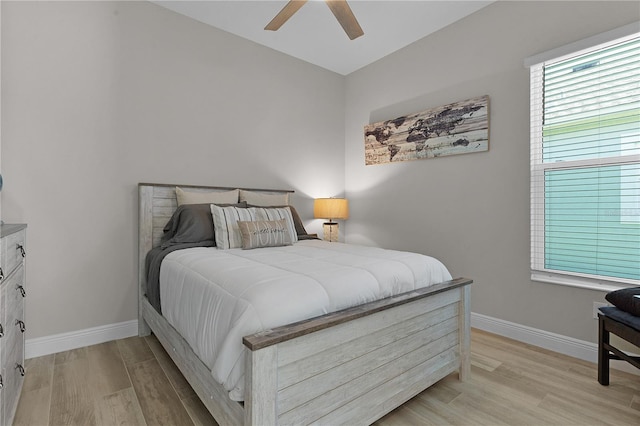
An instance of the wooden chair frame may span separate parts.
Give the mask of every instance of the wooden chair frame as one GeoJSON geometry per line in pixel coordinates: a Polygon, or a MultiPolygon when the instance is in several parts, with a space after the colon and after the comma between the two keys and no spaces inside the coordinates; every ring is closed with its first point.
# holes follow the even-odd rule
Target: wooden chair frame
{"type": "Polygon", "coordinates": [[[598,316],[599,322],[598,355],[598,380],[600,384],[607,386],[610,380],[610,360],[623,360],[640,369],[640,357],[636,356],[630,355],[615,347],[610,342],[610,332],[640,348],[640,331],[599,312],[598,316]]]}

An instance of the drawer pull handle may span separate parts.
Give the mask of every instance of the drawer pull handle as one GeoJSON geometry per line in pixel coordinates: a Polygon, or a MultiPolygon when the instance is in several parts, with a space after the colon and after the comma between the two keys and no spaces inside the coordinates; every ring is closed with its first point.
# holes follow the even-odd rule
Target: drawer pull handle
{"type": "Polygon", "coordinates": [[[4,279],[4,273],[1,267],[0,268],[0,280],[4,279]]]}
{"type": "Polygon", "coordinates": [[[4,337],[4,331],[1,323],[0,325],[0,338],[4,337]]]}
{"type": "Polygon", "coordinates": [[[23,246],[19,244],[18,243],[16,249],[20,251],[21,255],[23,258],[26,257],[26,252],[23,246]]]}
{"type": "Polygon", "coordinates": [[[20,364],[16,363],[16,365],[15,369],[16,369],[20,372],[21,376],[25,376],[25,371],[24,367],[20,364]]]}
{"type": "Polygon", "coordinates": [[[23,298],[26,297],[26,292],[23,286],[21,285],[17,285],[16,288],[16,290],[20,291],[21,294],[23,298]]]}
{"type": "Polygon", "coordinates": [[[20,320],[16,320],[15,324],[19,326],[21,332],[24,333],[26,329],[25,323],[24,322],[20,320]]]}
{"type": "Polygon", "coordinates": [[[3,384],[2,375],[0,375],[0,389],[4,388],[3,387],[3,384]]]}

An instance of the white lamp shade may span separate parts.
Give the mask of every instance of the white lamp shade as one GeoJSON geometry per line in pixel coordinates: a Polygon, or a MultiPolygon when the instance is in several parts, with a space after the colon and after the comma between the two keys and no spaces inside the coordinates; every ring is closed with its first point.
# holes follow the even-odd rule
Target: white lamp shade
{"type": "Polygon", "coordinates": [[[314,200],[314,217],[331,220],[336,219],[347,219],[349,216],[349,211],[348,200],[343,198],[319,198],[314,200]]]}

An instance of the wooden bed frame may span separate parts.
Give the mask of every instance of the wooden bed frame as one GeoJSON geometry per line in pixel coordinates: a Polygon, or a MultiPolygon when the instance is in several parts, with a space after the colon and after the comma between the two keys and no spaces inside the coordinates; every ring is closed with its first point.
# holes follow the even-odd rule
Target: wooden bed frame
{"type": "MultiPolygon", "coordinates": [[[[175,186],[185,187],[191,190],[226,191],[234,188],[139,183],[139,336],[154,333],[207,408],[220,425],[351,424],[370,424],[402,404],[447,375],[458,371],[460,381],[466,380],[470,372],[470,279],[460,278],[396,296],[244,337],[243,343],[248,348],[245,371],[245,400],[243,404],[231,400],[222,386],[214,381],[210,372],[180,335],[150,304],[145,295],[145,257],[150,249],[159,244],[163,228],[176,208],[175,186]]],[[[267,193],[293,192],[250,189],[267,193]]]]}

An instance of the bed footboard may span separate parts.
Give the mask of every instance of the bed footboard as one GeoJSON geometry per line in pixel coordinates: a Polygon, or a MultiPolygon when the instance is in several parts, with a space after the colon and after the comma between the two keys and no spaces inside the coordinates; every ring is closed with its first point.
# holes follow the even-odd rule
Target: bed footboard
{"type": "Polygon", "coordinates": [[[461,381],[469,376],[469,301],[471,280],[461,278],[420,291],[413,292],[269,331],[245,337],[244,343],[250,350],[246,362],[245,425],[280,424],[370,424],[452,372],[458,371],[461,381]]]}

